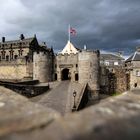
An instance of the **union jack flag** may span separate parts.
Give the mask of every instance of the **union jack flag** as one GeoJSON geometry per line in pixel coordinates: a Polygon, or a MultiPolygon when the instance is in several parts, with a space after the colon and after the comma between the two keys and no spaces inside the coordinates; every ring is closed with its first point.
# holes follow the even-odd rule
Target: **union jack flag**
{"type": "Polygon", "coordinates": [[[77,32],[76,31],[74,28],[70,27],[70,32],[72,35],[76,35],[77,32]]]}

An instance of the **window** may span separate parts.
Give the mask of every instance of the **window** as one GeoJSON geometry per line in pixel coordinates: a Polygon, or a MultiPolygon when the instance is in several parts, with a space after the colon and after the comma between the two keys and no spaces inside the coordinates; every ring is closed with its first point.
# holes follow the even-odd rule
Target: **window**
{"type": "Polygon", "coordinates": [[[6,55],[6,61],[9,61],[9,57],[10,56],[6,55]]]}
{"type": "Polygon", "coordinates": [[[100,64],[104,64],[104,61],[102,60],[100,60],[100,64]]]}
{"type": "Polygon", "coordinates": [[[2,59],[5,59],[5,54],[6,52],[5,51],[1,51],[2,55],[2,59]]]}
{"type": "Polygon", "coordinates": [[[55,80],[57,80],[57,73],[55,73],[55,80]]]}
{"type": "Polygon", "coordinates": [[[136,76],[140,76],[140,71],[138,70],[136,70],[136,76]]]}
{"type": "Polygon", "coordinates": [[[23,54],[23,50],[21,50],[21,57],[23,54]]]}
{"type": "Polygon", "coordinates": [[[114,62],[114,65],[118,65],[118,62],[114,62]]]}
{"type": "Polygon", "coordinates": [[[18,57],[18,55],[14,55],[14,59],[17,59],[18,57]]]}
{"type": "Polygon", "coordinates": [[[18,50],[18,54],[20,57],[20,50],[18,50]]]}
{"type": "Polygon", "coordinates": [[[90,67],[92,67],[92,63],[90,61],[90,67]]]}
{"type": "Polygon", "coordinates": [[[76,67],[78,67],[78,64],[76,64],[76,67]]]}
{"type": "Polygon", "coordinates": [[[109,62],[107,61],[105,61],[105,65],[108,66],[109,66],[109,62]]]}
{"type": "Polygon", "coordinates": [[[37,66],[37,63],[35,63],[35,66],[37,66]]]}
{"type": "Polygon", "coordinates": [[[75,81],[78,81],[79,79],[79,78],[78,74],[75,74],[75,81]]]}
{"type": "Polygon", "coordinates": [[[137,83],[135,83],[134,85],[135,89],[137,87],[137,83]]]}

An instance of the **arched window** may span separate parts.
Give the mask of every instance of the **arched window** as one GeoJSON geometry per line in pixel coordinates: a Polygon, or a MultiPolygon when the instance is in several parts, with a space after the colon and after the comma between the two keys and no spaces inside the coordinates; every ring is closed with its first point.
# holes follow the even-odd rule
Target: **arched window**
{"type": "Polygon", "coordinates": [[[55,73],[55,79],[57,82],[57,73],[55,73]]]}
{"type": "Polygon", "coordinates": [[[140,71],[138,70],[136,70],[136,76],[140,76],[140,71]]]}
{"type": "Polygon", "coordinates": [[[6,61],[9,61],[9,55],[6,55],[6,61]]]}
{"type": "Polygon", "coordinates": [[[78,73],[76,74],[75,75],[75,81],[78,81],[79,79],[78,73]]]}
{"type": "Polygon", "coordinates": [[[18,55],[14,55],[14,59],[17,59],[18,57],[18,55]]]}
{"type": "Polygon", "coordinates": [[[135,83],[134,85],[135,89],[137,87],[137,83],[135,83]]]}

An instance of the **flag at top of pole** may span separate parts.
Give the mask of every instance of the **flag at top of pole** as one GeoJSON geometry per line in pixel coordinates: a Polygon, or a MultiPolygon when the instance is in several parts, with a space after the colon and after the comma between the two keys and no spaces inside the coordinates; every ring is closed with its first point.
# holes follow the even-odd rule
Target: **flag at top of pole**
{"type": "Polygon", "coordinates": [[[71,33],[73,35],[76,35],[77,32],[75,31],[77,30],[71,27],[70,28],[70,24],[68,29],[69,39],[70,42],[71,33]]]}

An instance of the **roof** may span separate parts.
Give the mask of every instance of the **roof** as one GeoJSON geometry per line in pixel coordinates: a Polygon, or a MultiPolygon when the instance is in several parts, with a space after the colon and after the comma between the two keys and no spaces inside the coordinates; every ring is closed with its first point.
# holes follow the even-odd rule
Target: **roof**
{"type": "Polygon", "coordinates": [[[30,37],[32,38],[26,38],[22,40],[21,39],[17,40],[6,41],[3,43],[4,42],[0,42],[0,44],[10,44],[14,43],[25,42],[29,43],[33,41],[34,37],[30,37]]]}
{"type": "Polygon", "coordinates": [[[129,57],[126,61],[126,62],[133,61],[140,61],[140,52],[137,52],[137,51],[129,57]]]}
{"type": "Polygon", "coordinates": [[[62,51],[62,52],[59,53],[65,54],[65,53],[69,54],[73,53],[74,54],[78,53],[78,49],[75,47],[74,46],[69,40],[66,45],[62,51]]]}
{"type": "Polygon", "coordinates": [[[126,60],[122,57],[114,54],[100,54],[100,58],[104,60],[126,60]]]}

